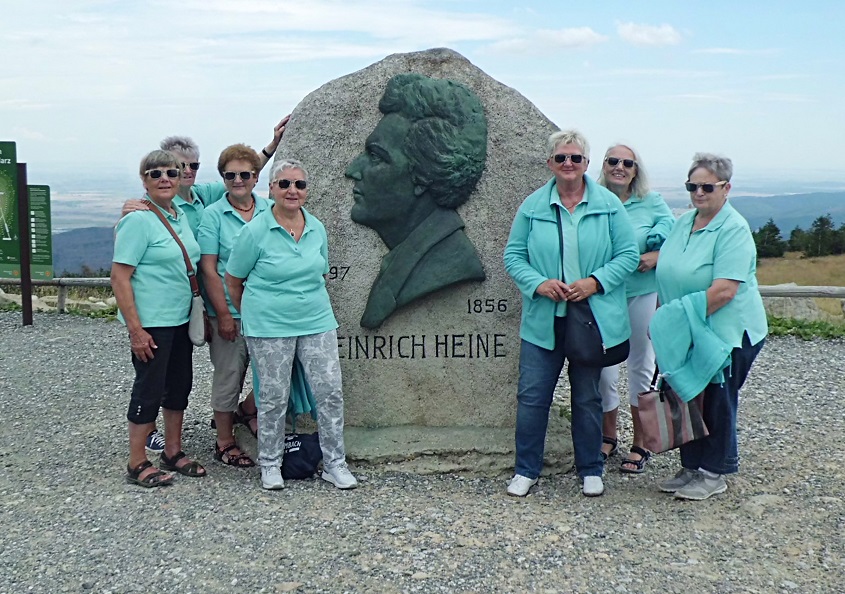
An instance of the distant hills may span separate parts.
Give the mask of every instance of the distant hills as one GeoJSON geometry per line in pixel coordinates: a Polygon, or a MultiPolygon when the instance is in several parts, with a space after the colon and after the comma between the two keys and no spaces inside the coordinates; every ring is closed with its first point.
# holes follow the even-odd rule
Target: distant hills
{"type": "MultiPolygon", "coordinates": [[[[730,202],[748,221],[753,231],[763,226],[769,218],[775,220],[785,240],[796,226],[808,230],[816,218],[829,213],[836,227],[845,222],[845,191],[769,196],[733,196],[730,202]]],[[[94,271],[110,268],[113,249],[113,228],[109,226],[74,229],[53,235],[54,269],[57,276],[65,272],[79,274],[84,266],[94,271]]],[[[668,199],[670,206],[683,209],[688,203],[688,199],[668,199]]]]}
{"type": "Polygon", "coordinates": [[[80,274],[84,266],[96,272],[101,269],[110,269],[113,252],[113,227],[89,227],[71,230],[53,235],[53,266],[55,275],[60,277],[64,273],[80,274]]]}

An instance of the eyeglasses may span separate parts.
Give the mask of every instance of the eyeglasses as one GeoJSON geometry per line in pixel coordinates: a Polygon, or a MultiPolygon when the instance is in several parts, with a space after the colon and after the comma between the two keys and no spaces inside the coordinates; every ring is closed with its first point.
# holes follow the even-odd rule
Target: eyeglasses
{"type": "Polygon", "coordinates": [[[230,181],[234,180],[238,176],[245,181],[251,179],[254,173],[250,171],[246,171],[236,172],[226,171],[222,173],[224,180],[230,181]]]}
{"type": "Polygon", "coordinates": [[[181,162],[183,169],[185,169],[189,168],[194,171],[198,170],[200,166],[200,162],[189,162],[191,163],[181,162]]]}
{"type": "Polygon", "coordinates": [[[614,167],[618,165],[620,161],[625,168],[633,168],[637,164],[635,160],[631,159],[622,159],[615,157],[606,157],[604,160],[609,166],[614,167]]]}
{"type": "Polygon", "coordinates": [[[287,189],[293,184],[296,189],[301,190],[305,190],[307,186],[307,180],[297,180],[279,179],[281,180],[276,180],[272,183],[277,183],[280,189],[287,189]]]}
{"type": "Polygon", "coordinates": [[[170,178],[176,178],[180,176],[180,171],[175,168],[165,170],[157,169],[150,169],[145,171],[143,175],[148,176],[152,179],[157,179],[161,177],[164,173],[170,178]]]}
{"type": "Polygon", "coordinates": [[[583,160],[585,156],[578,154],[569,155],[565,154],[557,154],[553,156],[556,163],[565,163],[568,158],[573,164],[580,164],[583,160]]]}
{"type": "Polygon", "coordinates": [[[685,183],[685,189],[691,193],[695,193],[700,188],[705,193],[710,193],[714,192],[717,187],[723,186],[729,182],[725,181],[721,181],[715,184],[709,183],[699,184],[688,182],[685,183]]]}

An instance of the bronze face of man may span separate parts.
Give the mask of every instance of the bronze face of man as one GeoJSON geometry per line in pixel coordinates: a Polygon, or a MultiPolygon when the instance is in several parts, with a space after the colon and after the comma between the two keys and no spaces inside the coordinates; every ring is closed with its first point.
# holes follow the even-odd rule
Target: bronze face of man
{"type": "Polygon", "coordinates": [[[390,250],[383,260],[380,272],[373,284],[361,322],[362,327],[376,328],[397,309],[423,296],[456,283],[485,280],[485,274],[475,249],[464,232],[464,223],[455,210],[468,199],[483,171],[486,157],[487,126],[481,103],[469,89],[453,81],[429,78],[418,74],[400,74],[391,79],[378,107],[384,116],[366,141],[365,150],[347,167],[346,176],[354,180],[352,220],[375,230],[390,250]]]}

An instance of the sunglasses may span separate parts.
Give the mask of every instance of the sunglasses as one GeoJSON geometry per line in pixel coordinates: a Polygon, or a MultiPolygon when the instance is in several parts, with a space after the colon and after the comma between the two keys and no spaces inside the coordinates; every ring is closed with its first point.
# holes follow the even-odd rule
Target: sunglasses
{"type": "Polygon", "coordinates": [[[200,166],[200,162],[189,162],[191,163],[181,162],[183,169],[185,169],[189,168],[194,171],[198,170],[200,166]]]}
{"type": "Polygon", "coordinates": [[[246,171],[236,172],[226,171],[221,174],[225,180],[230,181],[234,180],[238,176],[245,181],[251,179],[254,173],[250,171],[246,171]]]}
{"type": "Polygon", "coordinates": [[[606,157],[605,161],[609,166],[614,167],[618,165],[620,161],[625,168],[633,168],[637,164],[635,160],[631,159],[622,159],[614,157],[606,157]]]}
{"type": "Polygon", "coordinates": [[[165,170],[157,169],[150,169],[145,171],[143,175],[148,176],[152,179],[157,179],[161,177],[166,173],[167,177],[172,178],[176,178],[180,176],[180,171],[175,168],[165,170]]]}
{"type": "Polygon", "coordinates": [[[705,193],[711,193],[715,191],[717,187],[724,186],[728,181],[721,181],[715,184],[709,183],[699,184],[688,182],[685,183],[685,189],[691,193],[695,193],[700,188],[705,193]]]}
{"type": "Polygon", "coordinates": [[[292,185],[299,190],[305,190],[307,186],[307,180],[297,180],[279,179],[281,180],[276,180],[272,183],[277,183],[280,189],[288,189],[292,185]]]}
{"type": "Polygon", "coordinates": [[[565,163],[568,158],[574,164],[581,164],[585,156],[578,154],[569,155],[565,154],[557,154],[553,156],[556,163],[565,163]]]}

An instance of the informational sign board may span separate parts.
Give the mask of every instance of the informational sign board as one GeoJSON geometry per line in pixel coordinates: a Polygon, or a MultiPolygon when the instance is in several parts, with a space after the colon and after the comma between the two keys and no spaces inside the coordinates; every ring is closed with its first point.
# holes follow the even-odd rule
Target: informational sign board
{"type": "Polygon", "coordinates": [[[17,210],[17,170],[16,146],[14,142],[0,142],[0,278],[20,278],[20,253],[18,233],[17,210]]]}
{"type": "Polygon", "coordinates": [[[31,256],[31,275],[33,279],[48,279],[53,278],[52,245],[52,238],[50,198],[50,187],[45,185],[28,185],[29,201],[31,256]]]}

